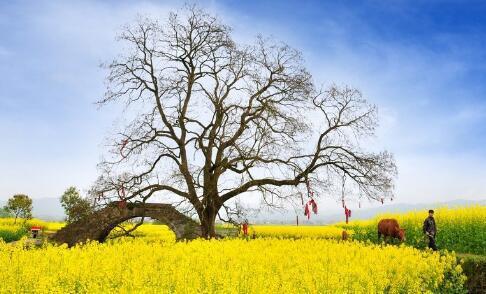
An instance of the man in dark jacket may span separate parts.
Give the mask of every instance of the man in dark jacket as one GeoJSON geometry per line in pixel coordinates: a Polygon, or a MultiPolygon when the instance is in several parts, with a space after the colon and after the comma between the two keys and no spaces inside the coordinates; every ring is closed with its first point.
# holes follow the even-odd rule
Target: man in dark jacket
{"type": "Polygon", "coordinates": [[[435,239],[437,230],[435,220],[433,216],[434,216],[434,212],[433,210],[429,210],[429,214],[428,218],[425,219],[423,226],[423,230],[424,234],[428,237],[429,241],[428,247],[435,251],[437,250],[437,247],[435,243],[435,239]]]}

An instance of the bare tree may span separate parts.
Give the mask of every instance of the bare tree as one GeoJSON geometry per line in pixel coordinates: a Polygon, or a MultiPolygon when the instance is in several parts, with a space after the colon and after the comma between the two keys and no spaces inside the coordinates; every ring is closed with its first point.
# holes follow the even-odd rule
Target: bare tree
{"type": "Polygon", "coordinates": [[[374,134],[377,123],[376,108],[365,101],[358,90],[347,87],[332,86],[325,90],[316,89],[311,76],[304,66],[301,54],[287,45],[258,36],[254,45],[239,45],[232,40],[229,27],[224,25],[216,18],[192,6],[180,14],[172,13],[164,25],[150,19],[142,19],[124,29],[119,38],[127,47],[124,53],[106,66],[108,70],[106,95],[99,103],[122,102],[126,104],[126,115],[134,117],[112,140],[112,156],[100,164],[102,173],[95,185],[96,194],[100,199],[144,202],[154,194],[172,195],[197,213],[205,237],[215,236],[215,220],[222,208],[231,213],[235,197],[258,192],[269,205],[278,200],[299,195],[309,182],[324,188],[332,186],[335,181],[345,178],[359,196],[374,199],[391,196],[396,169],[391,154],[387,152],[376,153],[365,152],[361,146],[363,139],[374,134]]]}

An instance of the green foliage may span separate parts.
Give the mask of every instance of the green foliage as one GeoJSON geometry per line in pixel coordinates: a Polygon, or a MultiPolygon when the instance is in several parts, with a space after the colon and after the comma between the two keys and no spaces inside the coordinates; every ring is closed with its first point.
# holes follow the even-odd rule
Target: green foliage
{"type": "Polygon", "coordinates": [[[5,208],[0,208],[0,218],[10,218],[14,216],[5,208]]]}
{"type": "Polygon", "coordinates": [[[88,200],[81,197],[78,191],[75,187],[69,187],[64,193],[61,198],[60,202],[65,211],[66,217],[67,215],[66,222],[68,223],[72,223],[77,221],[83,218],[92,213],[92,207],[88,200]]]}
{"type": "Polygon", "coordinates": [[[19,217],[26,219],[28,219],[32,218],[32,200],[29,196],[22,194],[17,194],[12,197],[13,198],[8,199],[8,200],[7,204],[4,209],[8,211],[9,213],[13,214],[15,218],[15,223],[17,219],[19,217]]]}
{"type": "Polygon", "coordinates": [[[6,229],[0,227],[0,239],[2,239],[6,242],[10,242],[19,240],[24,236],[28,234],[28,229],[27,227],[22,225],[14,228],[10,228],[6,229]]]}

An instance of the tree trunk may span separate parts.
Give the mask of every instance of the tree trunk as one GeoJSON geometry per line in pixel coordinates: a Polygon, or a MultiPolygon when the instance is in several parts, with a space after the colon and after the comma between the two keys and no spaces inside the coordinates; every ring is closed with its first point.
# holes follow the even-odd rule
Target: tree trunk
{"type": "Polygon", "coordinates": [[[202,237],[208,239],[215,238],[216,236],[215,226],[215,222],[218,211],[219,210],[213,207],[206,207],[199,215],[201,226],[202,237]]]}

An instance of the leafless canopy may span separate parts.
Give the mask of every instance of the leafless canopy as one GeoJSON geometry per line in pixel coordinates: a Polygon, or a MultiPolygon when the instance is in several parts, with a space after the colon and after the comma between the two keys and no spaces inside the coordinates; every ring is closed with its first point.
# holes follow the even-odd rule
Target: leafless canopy
{"type": "Polygon", "coordinates": [[[127,116],[132,113],[133,119],[112,140],[112,156],[100,164],[102,174],[95,185],[97,196],[110,200],[122,198],[126,201],[144,201],[155,194],[171,195],[188,204],[198,214],[204,234],[209,237],[214,235],[214,222],[221,208],[228,209],[232,199],[256,191],[270,204],[272,198],[283,198],[298,195],[300,189],[305,191],[306,181],[326,188],[344,179],[357,195],[371,199],[390,197],[396,171],[392,155],[386,152],[374,153],[363,151],[362,140],[374,134],[377,122],[376,108],[365,101],[359,91],[353,88],[332,86],[323,91],[315,88],[310,73],[304,68],[301,54],[287,45],[259,36],[253,45],[239,45],[232,40],[230,28],[224,25],[216,18],[196,8],[190,8],[179,14],[172,13],[164,25],[150,19],[142,19],[124,29],[119,38],[128,48],[125,53],[106,65],[108,71],[106,96],[98,103],[125,102],[127,116]]]}

